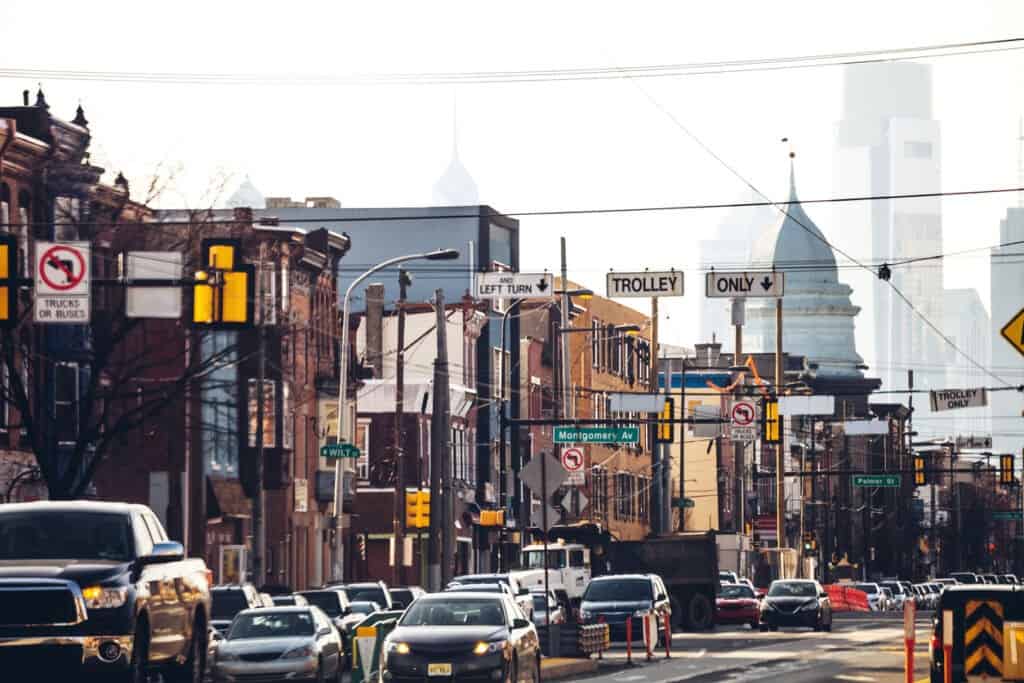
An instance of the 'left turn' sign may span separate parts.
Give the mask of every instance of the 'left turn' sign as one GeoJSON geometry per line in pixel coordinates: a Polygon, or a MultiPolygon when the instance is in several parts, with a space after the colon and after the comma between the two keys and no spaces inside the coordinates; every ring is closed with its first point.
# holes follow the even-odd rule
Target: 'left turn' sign
{"type": "Polygon", "coordinates": [[[33,273],[35,286],[34,321],[40,323],[87,324],[90,320],[90,246],[88,242],[37,242],[33,273]]]}

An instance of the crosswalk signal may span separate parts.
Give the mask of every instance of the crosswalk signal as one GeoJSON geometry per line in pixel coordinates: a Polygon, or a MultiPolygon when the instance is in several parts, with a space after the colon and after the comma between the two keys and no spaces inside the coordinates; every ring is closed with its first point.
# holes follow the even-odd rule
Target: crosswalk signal
{"type": "Polygon", "coordinates": [[[781,419],[778,408],[778,401],[774,399],[769,399],[765,401],[765,406],[764,414],[765,418],[764,427],[764,441],[767,443],[780,443],[781,419]]]}
{"type": "Polygon", "coordinates": [[[666,397],[657,424],[656,443],[672,444],[674,440],[674,424],[672,421],[674,414],[674,400],[666,397]]]}
{"type": "Polygon", "coordinates": [[[206,269],[195,274],[196,283],[193,287],[193,324],[234,328],[251,326],[255,308],[255,269],[253,265],[240,263],[241,244],[238,240],[218,239],[207,239],[202,242],[203,261],[206,269]]]}
{"type": "Polygon", "coordinates": [[[922,455],[915,455],[913,461],[914,486],[925,486],[928,482],[927,471],[925,459],[922,455]]]}
{"type": "Polygon", "coordinates": [[[417,491],[406,494],[406,526],[409,528],[426,528],[430,526],[430,491],[417,491]]]}
{"type": "Polygon", "coordinates": [[[15,237],[11,235],[0,235],[0,327],[9,329],[15,327],[18,321],[18,314],[17,297],[19,289],[17,267],[17,242],[15,237]]]}
{"type": "Polygon", "coordinates": [[[1000,457],[1000,483],[1005,485],[1014,484],[1014,464],[1015,456],[1012,454],[1002,454],[1000,457]]]}

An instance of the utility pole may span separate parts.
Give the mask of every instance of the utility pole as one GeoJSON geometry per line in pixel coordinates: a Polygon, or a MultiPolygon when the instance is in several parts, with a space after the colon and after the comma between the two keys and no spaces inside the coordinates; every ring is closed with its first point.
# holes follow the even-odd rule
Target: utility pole
{"type": "Polygon", "coordinates": [[[441,416],[444,407],[441,392],[443,382],[442,375],[447,373],[447,368],[442,366],[443,344],[442,340],[445,327],[444,297],[442,288],[435,291],[437,354],[434,362],[433,399],[431,422],[430,485],[430,530],[428,545],[428,592],[439,592],[442,587],[442,561],[445,545],[442,538],[445,534],[442,494],[443,457],[442,452],[443,444],[446,439],[443,433],[447,427],[442,421],[441,416]]]}
{"type": "Polygon", "coordinates": [[[561,388],[562,416],[565,417],[574,412],[571,407],[569,385],[570,381],[569,372],[569,356],[568,341],[560,331],[569,329],[569,307],[571,303],[567,275],[566,240],[564,236],[560,238],[560,260],[562,291],[560,310],[560,317],[559,338],[555,340],[560,343],[560,368],[561,388]]]}
{"type": "MultiPolygon", "coordinates": [[[[735,531],[739,534],[745,533],[745,472],[744,443],[737,440],[733,440],[734,469],[736,482],[735,509],[736,520],[735,531]]],[[[743,326],[745,322],[745,300],[741,298],[732,299],[732,320],[735,330],[735,339],[734,366],[740,366],[742,362],[741,357],[743,350],[743,326]]],[[[734,391],[736,396],[740,396],[742,383],[739,383],[734,391]]]]}
{"type": "Polygon", "coordinates": [[[407,296],[407,288],[412,282],[406,270],[402,269],[399,272],[399,297],[396,308],[397,318],[396,373],[394,440],[393,452],[395,460],[394,516],[393,520],[394,552],[394,570],[393,577],[394,585],[403,585],[404,547],[404,518],[406,503],[406,483],[404,441],[403,437],[404,401],[405,304],[407,296]]]}
{"type": "Polygon", "coordinates": [[[440,452],[442,522],[443,526],[441,530],[442,546],[441,578],[445,586],[453,579],[455,549],[454,528],[454,505],[452,460],[450,430],[450,406],[449,373],[447,341],[447,318],[443,301],[443,292],[439,290],[437,327],[438,347],[437,377],[435,383],[435,401],[439,401],[438,429],[434,438],[440,452]]]}
{"type": "Polygon", "coordinates": [[[256,412],[256,491],[252,505],[253,561],[253,583],[257,588],[265,583],[264,569],[265,549],[264,516],[264,425],[266,391],[265,384],[265,362],[267,310],[264,294],[265,244],[261,244],[258,271],[258,289],[257,300],[259,308],[257,399],[256,412]]]}
{"type": "MultiPolygon", "coordinates": [[[[776,505],[777,547],[781,550],[786,547],[785,512],[785,479],[784,475],[785,451],[784,416],[779,415],[779,439],[776,445],[776,505]]],[[[776,329],[775,374],[776,393],[777,397],[781,396],[784,385],[783,354],[783,300],[780,296],[776,301],[776,329]]]]}
{"type": "MultiPolygon", "coordinates": [[[[651,498],[651,506],[653,513],[650,517],[651,527],[651,532],[656,535],[660,535],[666,531],[663,521],[664,498],[666,491],[663,486],[663,478],[662,473],[668,453],[666,446],[660,443],[656,437],[659,428],[657,424],[651,424],[648,429],[649,441],[652,457],[651,498]]],[[[652,338],[651,343],[650,372],[650,391],[657,393],[658,364],[658,344],[659,324],[658,297],[651,297],[652,338]]],[[[601,334],[599,330],[594,334],[601,334]]]]}

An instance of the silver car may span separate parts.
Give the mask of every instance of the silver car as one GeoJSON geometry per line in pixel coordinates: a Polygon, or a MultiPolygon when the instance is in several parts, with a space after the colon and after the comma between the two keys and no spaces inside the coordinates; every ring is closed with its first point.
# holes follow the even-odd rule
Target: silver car
{"type": "Polygon", "coordinates": [[[341,638],[326,615],[316,607],[301,607],[280,607],[251,609],[240,612],[233,621],[223,640],[218,643],[211,665],[212,678],[217,683],[241,680],[342,681],[343,655],[341,638]]]}

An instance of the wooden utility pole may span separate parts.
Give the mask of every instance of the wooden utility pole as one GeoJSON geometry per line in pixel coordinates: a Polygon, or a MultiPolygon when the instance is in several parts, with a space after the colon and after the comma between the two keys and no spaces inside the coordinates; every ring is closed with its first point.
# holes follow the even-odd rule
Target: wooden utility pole
{"type": "MultiPolygon", "coordinates": [[[[784,467],[785,461],[784,416],[779,415],[779,425],[778,442],[776,446],[776,504],[777,546],[780,550],[786,547],[785,520],[785,486],[784,467]]],[[[783,300],[780,296],[776,301],[776,340],[775,363],[775,381],[777,398],[782,395],[784,384],[783,353],[783,300]]],[[[782,558],[780,553],[780,563],[782,558]]]]}
{"type": "MultiPolygon", "coordinates": [[[[658,430],[658,424],[651,424],[648,430],[648,442],[650,446],[652,461],[651,494],[651,506],[653,512],[650,516],[651,532],[657,535],[668,531],[664,523],[665,496],[670,495],[668,489],[664,484],[663,472],[667,466],[666,461],[669,456],[668,448],[659,442],[656,437],[658,430]]],[[[657,383],[658,377],[658,346],[659,322],[658,297],[651,297],[651,311],[652,331],[650,352],[649,391],[656,393],[658,389],[657,383]]],[[[602,332],[598,330],[594,333],[598,335],[602,332]]]]}
{"type": "Polygon", "coordinates": [[[443,469],[442,444],[446,439],[443,433],[447,427],[440,421],[443,404],[441,397],[442,375],[447,373],[447,368],[442,366],[443,332],[445,325],[444,297],[442,289],[436,289],[435,294],[437,353],[434,363],[434,368],[431,425],[430,478],[430,518],[428,539],[428,592],[439,592],[442,588],[442,566],[443,548],[442,535],[444,531],[441,478],[443,469]]]}
{"type": "Polygon", "coordinates": [[[265,572],[264,493],[263,489],[264,471],[264,426],[266,390],[265,383],[265,371],[267,312],[264,285],[264,264],[265,245],[261,244],[258,270],[257,299],[259,310],[258,351],[258,372],[256,396],[256,457],[255,480],[256,488],[252,508],[253,558],[252,562],[253,572],[252,583],[258,588],[265,583],[265,572]]]}
{"type": "MultiPolygon", "coordinates": [[[[735,531],[739,534],[745,534],[745,472],[744,443],[737,440],[732,440],[736,489],[734,513],[735,517],[735,531]]],[[[741,298],[732,299],[732,320],[735,330],[735,339],[734,366],[738,367],[742,364],[743,342],[743,326],[745,322],[745,300],[741,298]]],[[[735,390],[736,397],[741,396],[743,383],[739,381],[735,390]]]]}
{"type": "Polygon", "coordinates": [[[408,273],[404,269],[399,271],[399,298],[396,306],[397,320],[396,371],[394,440],[393,451],[395,462],[394,514],[393,525],[394,547],[394,560],[393,585],[403,585],[404,549],[404,519],[406,503],[406,482],[403,421],[404,417],[404,369],[405,335],[405,313],[404,306],[407,296],[407,288],[411,283],[408,273]]]}

